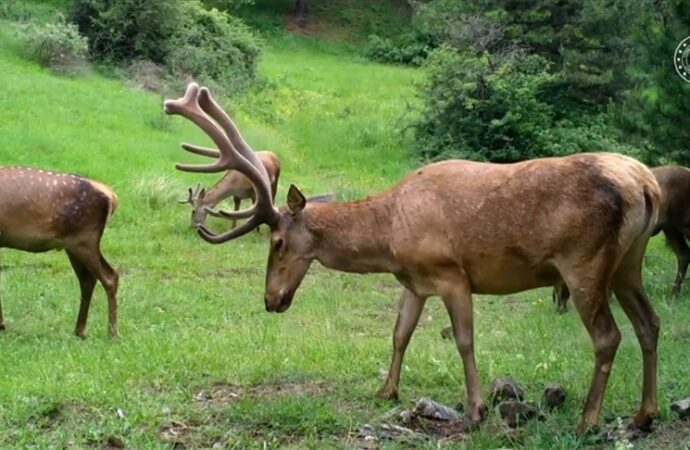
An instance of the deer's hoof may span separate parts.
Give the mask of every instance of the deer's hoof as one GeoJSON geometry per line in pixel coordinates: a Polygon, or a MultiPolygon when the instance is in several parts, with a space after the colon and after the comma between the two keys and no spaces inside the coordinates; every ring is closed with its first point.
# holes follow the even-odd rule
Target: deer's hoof
{"type": "Polygon", "coordinates": [[[0,323],[0,331],[5,331],[6,327],[4,323],[0,323]]]}
{"type": "Polygon", "coordinates": [[[397,401],[398,399],[398,394],[396,389],[391,389],[386,386],[381,389],[376,393],[376,397],[380,399],[387,400],[392,400],[397,401]]]}
{"type": "Polygon", "coordinates": [[[648,413],[639,412],[633,419],[632,423],[630,424],[631,428],[647,433],[652,431],[652,425],[653,421],[657,414],[655,413],[648,413]]]}

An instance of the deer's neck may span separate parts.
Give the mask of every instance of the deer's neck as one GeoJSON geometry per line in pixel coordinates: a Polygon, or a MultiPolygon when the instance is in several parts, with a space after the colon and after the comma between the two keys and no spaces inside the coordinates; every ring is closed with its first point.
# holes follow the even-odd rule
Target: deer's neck
{"type": "Polygon", "coordinates": [[[200,207],[208,206],[213,207],[219,203],[220,201],[224,199],[225,190],[223,190],[220,181],[207,190],[203,198],[200,202],[200,207]]]}
{"type": "Polygon", "coordinates": [[[392,229],[391,210],[390,202],[383,198],[374,197],[359,201],[338,203],[315,203],[305,210],[305,218],[307,227],[316,240],[315,257],[320,263],[329,268],[342,271],[360,273],[385,272],[397,272],[396,263],[389,246],[392,229]]]}

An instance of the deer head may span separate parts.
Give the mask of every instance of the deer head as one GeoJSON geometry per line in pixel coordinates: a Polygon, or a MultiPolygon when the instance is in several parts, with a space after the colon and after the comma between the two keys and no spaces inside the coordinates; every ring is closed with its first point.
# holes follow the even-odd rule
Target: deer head
{"type": "Polygon", "coordinates": [[[191,217],[192,223],[195,224],[203,222],[205,215],[203,212],[203,208],[200,208],[200,205],[204,198],[206,193],[206,189],[201,187],[199,182],[195,188],[188,188],[188,195],[187,199],[177,201],[180,204],[189,204],[192,206],[191,217]]]}
{"type": "MultiPolygon", "coordinates": [[[[250,219],[238,226],[221,234],[216,234],[203,223],[196,223],[198,234],[209,243],[218,244],[240,237],[262,224],[267,224],[271,230],[271,234],[266,281],[265,305],[268,312],[283,312],[289,308],[295,291],[299,286],[314,258],[313,249],[314,238],[305,225],[302,214],[307,202],[297,187],[291,185],[288,195],[288,207],[278,210],[273,203],[271,181],[263,165],[253,150],[241,136],[235,124],[211,96],[207,88],[190,83],[183,98],[165,101],[164,108],[166,113],[181,115],[199,126],[217,145],[218,150],[208,149],[191,144],[182,144],[182,148],[193,153],[218,157],[214,163],[207,165],[176,164],[176,168],[183,171],[208,173],[236,170],[246,176],[253,185],[256,201],[251,207],[238,211],[228,211],[205,209],[209,214],[231,220],[240,219],[250,219]]],[[[189,202],[194,202],[194,193],[190,188],[189,202]]]]}

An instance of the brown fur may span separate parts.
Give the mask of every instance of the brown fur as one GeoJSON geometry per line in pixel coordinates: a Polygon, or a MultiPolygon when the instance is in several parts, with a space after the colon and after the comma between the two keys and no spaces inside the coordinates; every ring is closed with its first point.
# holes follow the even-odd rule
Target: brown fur
{"type": "Polygon", "coordinates": [[[402,357],[427,297],[440,295],[449,312],[464,365],[471,419],[479,422],[487,412],[480,394],[473,352],[471,294],[507,294],[563,282],[575,293],[577,309],[593,340],[596,355],[595,374],[579,428],[597,424],[604,391],[620,336],[605,299],[610,285],[625,298],[624,303],[645,352],[644,401],[634,422],[646,428],[656,414],[656,343],[659,324],[641,285],[641,257],[658,215],[660,190],[651,172],[636,160],[615,154],[582,154],[573,156],[499,165],[462,161],[446,161],[426,166],[386,191],[356,202],[309,204],[295,200],[301,193],[291,190],[290,208],[281,211],[273,227],[266,283],[266,310],[284,312],[313,259],[332,269],[362,273],[391,272],[404,287],[394,338],[394,354],[387,382],[378,395],[396,397],[402,357]]]}
{"type": "MultiPolygon", "coordinates": [[[[690,236],[690,204],[687,199],[690,194],[690,169],[681,166],[669,165],[651,169],[661,189],[662,193],[657,223],[653,235],[663,231],[667,243],[677,258],[677,270],[672,289],[672,294],[679,294],[690,262],[690,248],[687,243],[686,238],[690,236]]],[[[559,285],[554,288],[552,296],[555,305],[558,312],[562,313],[567,310],[567,302],[570,295],[566,285],[559,285]]]]}
{"type": "MultiPolygon", "coordinates": [[[[66,251],[80,283],[82,295],[80,311],[75,333],[84,338],[89,307],[96,278],[100,281],[108,294],[109,312],[109,330],[111,335],[117,335],[116,298],[118,275],[103,257],[100,251],[100,241],[107,221],[118,205],[117,197],[111,189],[104,185],[75,175],[20,167],[1,167],[0,172],[0,185],[4,191],[0,198],[0,247],[12,248],[30,252],[43,252],[54,249],[66,251]]],[[[0,327],[4,329],[4,323],[0,306],[0,327]]]]}
{"type": "Polygon", "coordinates": [[[251,177],[259,195],[255,207],[230,217],[250,217],[248,222],[219,236],[200,224],[198,233],[210,243],[220,243],[242,236],[263,222],[271,226],[271,244],[266,275],[265,310],[284,313],[314,259],[331,269],[361,273],[381,272],[394,274],[403,287],[393,339],[393,355],[388,377],[378,396],[396,398],[403,356],[428,296],[440,295],[448,311],[464,369],[470,422],[479,423],[488,412],[481,395],[473,348],[472,293],[505,294],[560,283],[568,285],[581,319],[592,339],[595,356],[594,372],[578,431],[598,424],[602,401],[616,350],[621,338],[605,297],[611,287],[632,323],[643,352],[643,401],[633,423],[646,429],[657,414],[656,373],[659,322],[645,294],[641,278],[641,260],[658,213],[661,191],[650,169],[634,159],[615,154],[583,154],[503,165],[454,160],[427,165],[387,190],[361,201],[334,203],[308,203],[297,187],[289,187],[287,207],[278,211],[270,200],[265,175],[257,174],[258,165],[247,148],[236,148],[229,134],[238,132],[205,88],[190,83],[183,99],[165,101],[165,112],[184,116],[203,128],[220,148],[219,161],[207,166],[176,165],[182,171],[211,172],[236,168],[251,177]],[[211,119],[225,125],[216,128],[211,119]]]}
{"type": "Polygon", "coordinates": [[[690,170],[684,167],[671,165],[654,168],[652,170],[661,188],[662,194],[662,199],[658,222],[654,233],[663,232],[667,243],[674,253],[677,260],[677,271],[672,290],[672,294],[679,294],[690,262],[690,249],[685,238],[690,237],[690,178],[690,170]]]}
{"type": "MultiPolygon", "coordinates": [[[[255,200],[254,190],[251,183],[247,177],[235,170],[230,170],[216,183],[202,195],[192,200],[193,209],[192,214],[192,225],[195,226],[200,223],[204,223],[207,215],[205,208],[213,208],[222,201],[230,197],[234,197],[234,211],[239,210],[240,204],[243,199],[248,199],[255,200]]],[[[267,151],[260,151],[255,153],[264,166],[269,177],[271,186],[272,196],[274,198],[277,191],[277,187],[280,175],[280,162],[278,158],[274,153],[267,151]]]]}

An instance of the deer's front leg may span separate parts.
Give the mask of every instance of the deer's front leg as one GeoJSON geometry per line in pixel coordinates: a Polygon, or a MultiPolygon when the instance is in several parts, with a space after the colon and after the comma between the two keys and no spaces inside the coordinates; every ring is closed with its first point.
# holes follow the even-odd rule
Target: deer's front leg
{"type": "Polygon", "coordinates": [[[398,395],[397,390],[402,362],[405,351],[414,330],[417,324],[425,303],[426,299],[419,297],[409,290],[404,289],[400,298],[398,315],[395,326],[393,337],[393,354],[390,369],[385,384],[377,393],[377,397],[387,399],[397,399],[398,395]]]}
{"type": "Polygon", "coordinates": [[[465,276],[455,276],[445,280],[439,285],[442,299],[449,314],[456,344],[462,359],[464,371],[468,405],[467,412],[471,425],[477,425],[487,417],[488,409],[481,396],[479,381],[474,354],[473,339],[473,309],[470,285],[465,276]]]}

